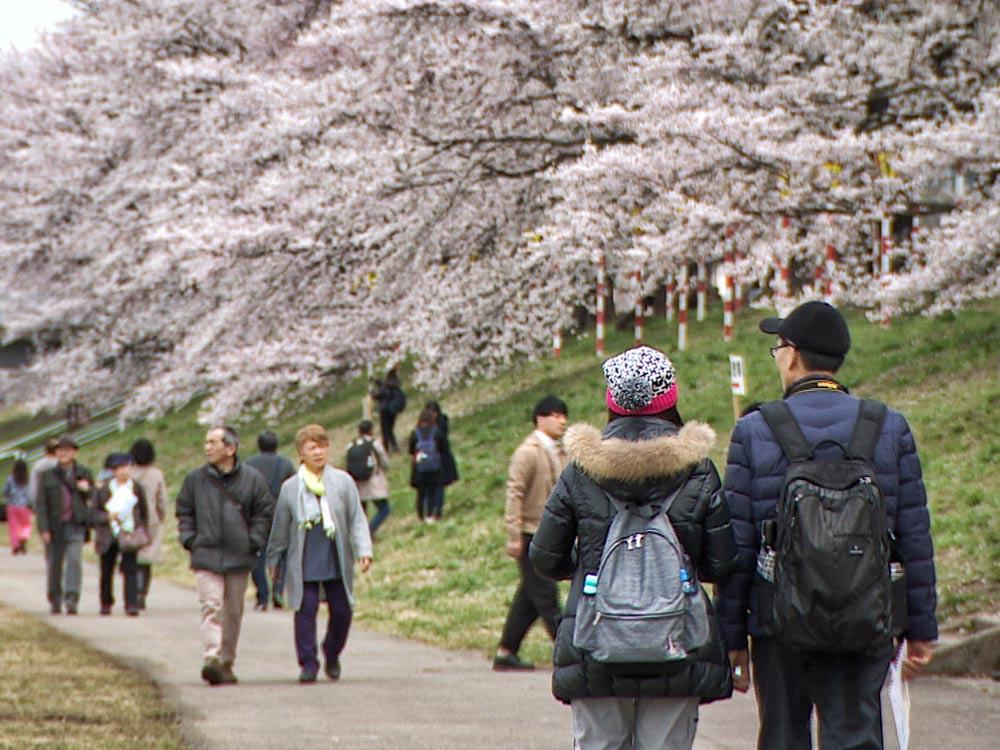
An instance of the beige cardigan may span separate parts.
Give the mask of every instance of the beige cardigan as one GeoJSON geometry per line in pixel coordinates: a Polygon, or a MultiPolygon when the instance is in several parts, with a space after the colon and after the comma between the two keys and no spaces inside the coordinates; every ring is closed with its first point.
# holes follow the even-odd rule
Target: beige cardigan
{"type": "Polygon", "coordinates": [[[522,534],[532,534],[537,530],[547,500],[567,462],[562,446],[557,443],[558,461],[554,460],[533,431],[521,444],[514,453],[511,460],[507,485],[505,519],[508,541],[520,540],[522,534]]]}

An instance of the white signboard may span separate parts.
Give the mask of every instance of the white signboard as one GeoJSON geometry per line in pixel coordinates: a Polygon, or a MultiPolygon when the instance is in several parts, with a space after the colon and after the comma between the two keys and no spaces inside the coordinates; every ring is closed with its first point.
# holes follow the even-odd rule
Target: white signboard
{"type": "Polygon", "coordinates": [[[731,375],[731,385],[733,395],[743,396],[746,395],[746,390],[744,362],[742,357],[738,355],[729,355],[731,375]]]}

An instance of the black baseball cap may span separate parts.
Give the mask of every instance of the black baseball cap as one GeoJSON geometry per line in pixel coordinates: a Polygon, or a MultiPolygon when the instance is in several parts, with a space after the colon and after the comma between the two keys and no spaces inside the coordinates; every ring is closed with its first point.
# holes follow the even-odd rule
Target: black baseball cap
{"type": "Polygon", "coordinates": [[[798,306],[785,318],[766,318],[760,322],[759,328],[763,333],[775,335],[792,344],[798,349],[816,354],[842,357],[849,351],[851,342],[848,327],[841,313],[830,304],[819,301],[811,301],[798,306]]]}

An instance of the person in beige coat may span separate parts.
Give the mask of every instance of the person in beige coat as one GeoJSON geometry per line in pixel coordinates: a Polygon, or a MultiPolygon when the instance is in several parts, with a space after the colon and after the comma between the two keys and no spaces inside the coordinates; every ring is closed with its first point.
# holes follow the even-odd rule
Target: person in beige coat
{"type": "Polygon", "coordinates": [[[162,544],[164,533],[163,522],[166,516],[167,490],[164,476],[161,470],[153,465],[155,458],[155,451],[151,441],[141,437],[131,446],[130,453],[134,462],[131,473],[132,479],[142,487],[146,498],[149,512],[146,525],[150,543],[138,551],[138,605],[140,610],[146,609],[146,599],[150,590],[152,565],[164,562],[162,544]]]}
{"type": "Polygon", "coordinates": [[[499,645],[493,663],[493,670],[500,671],[533,669],[533,665],[519,658],[518,653],[522,640],[535,621],[541,618],[551,638],[555,638],[560,613],[556,583],[537,574],[528,557],[528,552],[533,536],[539,525],[546,502],[566,464],[566,456],[560,443],[568,418],[568,408],[562,400],[550,395],[539,401],[533,411],[534,430],[518,447],[511,460],[507,488],[505,522],[507,532],[506,553],[519,563],[520,582],[510,606],[499,645]]]}
{"type": "MultiPolygon", "coordinates": [[[[377,530],[391,513],[389,501],[389,484],[387,472],[390,467],[389,457],[382,445],[373,439],[373,423],[369,420],[362,420],[358,427],[359,437],[349,445],[348,455],[355,446],[367,448],[369,473],[367,478],[354,477],[360,499],[367,518],[368,514],[368,503],[373,502],[376,508],[376,513],[369,523],[370,534],[374,537],[377,530]]],[[[348,472],[351,473],[352,468],[348,459],[348,472]]]]}

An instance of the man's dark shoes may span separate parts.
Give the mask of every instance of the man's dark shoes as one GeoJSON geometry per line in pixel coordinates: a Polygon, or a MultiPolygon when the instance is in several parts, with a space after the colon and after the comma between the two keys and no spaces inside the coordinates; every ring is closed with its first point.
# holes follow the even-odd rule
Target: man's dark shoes
{"type": "Polygon", "coordinates": [[[341,666],[338,658],[332,662],[326,662],[324,670],[327,676],[332,680],[339,680],[341,673],[341,666]]]}
{"type": "Polygon", "coordinates": [[[523,661],[515,654],[498,655],[494,656],[492,669],[495,671],[529,671],[534,670],[534,665],[529,662],[523,661]]]}
{"type": "Polygon", "coordinates": [[[105,616],[112,614],[112,605],[101,605],[100,610],[100,615],[105,616]]]}
{"type": "Polygon", "coordinates": [[[201,678],[210,685],[219,685],[224,683],[224,674],[222,665],[218,661],[213,659],[205,663],[201,671],[201,678]]]}
{"type": "Polygon", "coordinates": [[[317,679],[317,671],[304,668],[300,672],[298,680],[302,684],[315,683],[317,679]]]}
{"type": "Polygon", "coordinates": [[[54,615],[58,615],[62,613],[62,609],[61,604],[57,603],[50,604],[50,613],[54,615]]]}

